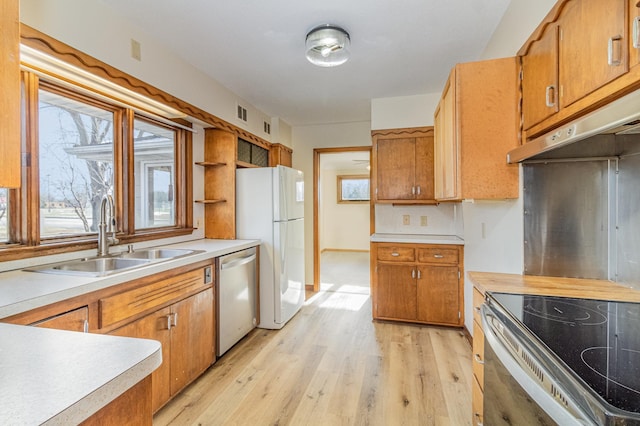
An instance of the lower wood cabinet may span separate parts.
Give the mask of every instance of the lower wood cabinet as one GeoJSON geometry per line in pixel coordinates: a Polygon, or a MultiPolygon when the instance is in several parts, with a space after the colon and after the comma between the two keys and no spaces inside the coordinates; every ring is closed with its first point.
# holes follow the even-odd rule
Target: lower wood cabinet
{"type": "Polygon", "coordinates": [[[483,399],[484,377],[484,346],[485,340],[481,322],[480,308],[484,301],[484,294],[478,288],[474,287],[473,292],[473,309],[474,313],[473,330],[472,369],[474,377],[472,381],[472,425],[481,425],[483,418],[483,399]]]}
{"type": "Polygon", "coordinates": [[[446,245],[391,243],[371,243],[373,319],[396,320],[423,323],[456,326],[462,326],[464,321],[463,312],[463,292],[462,267],[463,251],[462,246],[446,245]]]}
{"type": "Polygon", "coordinates": [[[37,327],[83,332],[88,332],[89,320],[87,305],[79,308],[66,312],[29,324],[37,327]]]}
{"type": "Polygon", "coordinates": [[[159,341],[162,345],[163,364],[152,374],[152,406],[154,412],[163,406],[167,401],[195,379],[214,362],[214,303],[213,288],[208,289],[166,307],[159,309],[109,333],[113,335],[151,339],[159,341]]]}

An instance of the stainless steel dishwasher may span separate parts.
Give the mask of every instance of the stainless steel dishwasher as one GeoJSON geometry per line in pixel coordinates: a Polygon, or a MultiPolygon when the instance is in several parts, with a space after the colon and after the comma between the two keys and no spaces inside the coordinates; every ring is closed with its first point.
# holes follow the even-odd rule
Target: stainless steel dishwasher
{"type": "Polygon", "coordinates": [[[236,252],[217,258],[217,272],[216,279],[217,295],[216,299],[217,309],[217,343],[216,355],[220,357],[257,325],[258,321],[257,296],[257,251],[254,247],[249,249],[236,252]]]}

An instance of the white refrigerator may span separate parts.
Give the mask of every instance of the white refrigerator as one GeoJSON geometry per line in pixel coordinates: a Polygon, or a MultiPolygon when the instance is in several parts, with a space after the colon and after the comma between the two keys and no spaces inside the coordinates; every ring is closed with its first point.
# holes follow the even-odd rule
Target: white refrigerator
{"type": "Polygon", "coordinates": [[[260,310],[258,328],[280,329],[299,311],[305,299],[304,268],[304,185],[303,172],[282,166],[275,167],[237,169],[236,174],[236,234],[239,239],[261,239],[259,264],[260,274],[259,280],[260,310]]]}

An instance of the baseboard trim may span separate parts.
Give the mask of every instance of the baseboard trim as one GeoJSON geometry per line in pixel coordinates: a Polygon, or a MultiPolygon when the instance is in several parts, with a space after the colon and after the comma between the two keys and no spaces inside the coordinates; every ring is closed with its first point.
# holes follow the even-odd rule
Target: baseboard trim
{"type": "Polygon", "coordinates": [[[340,249],[330,248],[326,248],[321,250],[321,253],[323,253],[327,251],[340,252],[358,252],[367,253],[371,251],[367,249],[340,249]]]}

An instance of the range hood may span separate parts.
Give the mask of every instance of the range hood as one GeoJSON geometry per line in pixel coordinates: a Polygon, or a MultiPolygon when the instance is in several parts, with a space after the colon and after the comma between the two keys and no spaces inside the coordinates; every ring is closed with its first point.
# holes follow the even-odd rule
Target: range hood
{"type": "Polygon", "coordinates": [[[618,135],[640,133],[640,90],[637,90],[594,111],[569,123],[551,131],[507,153],[507,163],[511,164],[520,162],[550,151],[563,147],[598,134],[613,134],[618,135]]]}

